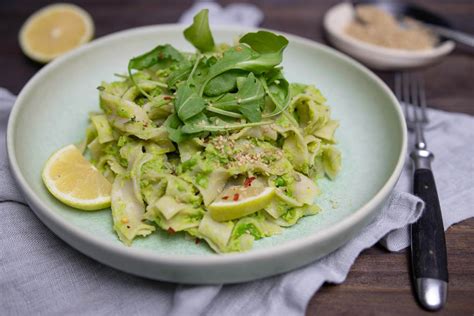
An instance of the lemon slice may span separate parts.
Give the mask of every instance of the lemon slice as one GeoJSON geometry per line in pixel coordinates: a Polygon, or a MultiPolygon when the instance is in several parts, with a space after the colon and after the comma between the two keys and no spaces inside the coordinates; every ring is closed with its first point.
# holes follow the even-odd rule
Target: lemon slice
{"type": "Polygon", "coordinates": [[[91,40],[94,32],[94,25],[91,16],[81,8],[75,5],[69,4],[52,4],[41,9],[29,17],[20,30],[19,38],[21,49],[27,56],[36,61],[43,63],[49,62],[56,57],[91,40]]]}
{"type": "Polygon", "coordinates": [[[266,207],[272,200],[275,192],[274,188],[268,187],[257,187],[233,186],[221,192],[223,193],[212,203],[208,207],[208,209],[212,218],[217,221],[228,221],[248,215],[258,211],[266,207]]]}
{"type": "Polygon", "coordinates": [[[62,202],[70,206],[83,210],[96,210],[109,207],[111,202],[111,185],[103,175],[88,161],[84,158],[79,150],[73,145],[69,145],[55,152],[47,161],[42,174],[43,182],[52,195],[62,202]]]}

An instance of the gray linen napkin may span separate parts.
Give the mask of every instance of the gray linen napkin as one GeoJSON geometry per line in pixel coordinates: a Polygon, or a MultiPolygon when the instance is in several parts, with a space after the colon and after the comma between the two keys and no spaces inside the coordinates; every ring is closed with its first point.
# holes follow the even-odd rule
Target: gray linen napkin
{"type": "MultiPolygon", "coordinates": [[[[474,116],[458,113],[452,113],[436,110],[428,110],[430,122],[426,127],[426,136],[428,148],[436,155],[432,165],[442,211],[445,230],[452,225],[470,217],[474,217],[474,116]]],[[[381,242],[389,251],[399,251],[409,245],[409,234],[408,227],[403,227],[387,235],[381,242]]],[[[395,189],[405,192],[412,192],[413,172],[411,167],[412,161],[407,158],[406,165],[395,189]]],[[[414,139],[409,136],[409,149],[413,148],[414,139]]]]}
{"type": "MultiPolygon", "coordinates": [[[[60,240],[40,222],[25,203],[9,172],[5,144],[5,133],[8,116],[15,97],[0,87],[0,219],[0,305],[6,315],[55,315],[59,314],[102,315],[108,314],[125,315],[136,314],[149,315],[220,315],[224,312],[228,315],[241,314],[254,315],[271,314],[298,315],[304,314],[308,301],[324,282],[339,283],[344,281],[351,266],[361,251],[372,246],[380,240],[390,250],[398,250],[408,246],[408,225],[416,220],[421,214],[422,204],[419,199],[409,193],[412,179],[409,161],[393,193],[374,221],[370,224],[355,238],[328,256],[295,271],[261,280],[234,285],[189,286],[147,280],[112,269],[84,256],[60,240]]],[[[464,219],[474,216],[474,145],[474,118],[468,115],[429,110],[431,122],[426,135],[430,148],[437,154],[433,166],[443,213],[445,228],[464,219]]]]}
{"type": "Polygon", "coordinates": [[[263,12],[255,5],[247,3],[233,3],[223,7],[216,2],[210,1],[200,1],[198,0],[187,10],[183,13],[179,20],[179,23],[190,25],[191,24],[196,13],[203,9],[209,9],[209,21],[211,25],[222,24],[232,25],[253,26],[257,26],[263,21],[263,12]]]}

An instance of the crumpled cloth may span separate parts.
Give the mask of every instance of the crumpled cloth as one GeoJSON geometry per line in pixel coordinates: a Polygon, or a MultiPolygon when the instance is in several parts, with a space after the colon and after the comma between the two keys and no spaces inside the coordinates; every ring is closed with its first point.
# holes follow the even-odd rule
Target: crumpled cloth
{"type": "Polygon", "coordinates": [[[209,9],[209,23],[212,25],[217,25],[221,24],[230,25],[253,26],[260,25],[264,17],[262,11],[255,5],[247,3],[237,3],[229,4],[224,8],[216,2],[208,1],[196,1],[194,5],[184,13],[179,20],[179,23],[189,25],[193,22],[193,18],[201,9],[209,9]]]}
{"type": "MultiPolygon", "coordinates": [[[[201,286],[179,285],[142,279],[105,266],[83,255],[67,245],[45,227],[28,207],[16,186],[9,170],[6,152],[5,133],[8,116],[15,97],[5,90],[0,88],[0,217],[2,221],[0,228],[0,305],[6,315],[53,315],[57,314],[102,315],[108,314],[123,315],[139,314],[144,315],[223,315],[245,314],[250,315],[274,314],[291,315],[303,315],[310,297],[326,282],[339,283],[344,281],[353,263],[361,251],[372,246],[380,240],[389,250],[396,251],[408,246],[408,225],[416,220],[422,213],[422,202],[410,193],[412,174],[409,160],[394,191],[376,218],[355,238],[329,255],[305,267],[280,275],[256,281],[233,285],[211,285],[201,286]]],[[[464,219],[474,216],[474,145],[474,118],[468,115],[429,110],[430,123],[425,136],[430,147],[436,155],[433,167],[442,209],[445,228],[464,219]]]]}
{"type": "MultiPolygon", "coordinates": [[[[380,241],[389,250],[396,251],[409,246],[408,226],[417,220],[422,212],[423,202],[410,193],[412,180],[411,163],[407,157],[406,167],[395,189],[375,219],[357,237],[327,256],[299,269],[280,275],[242,284],[193,286],[153,281],[133,276],[108,267],[88,258],[70,247],[48,230],[38,219],[25,202],[11,176],[7,161],[5,133],[9,113],[16,97],[0,88],[0,287],[1,291],[0,300],[3,315],[134,315],[304,315],[309,299],[325,282],[340,283],[344,281],[353,263],[361,252],[380,241]]],[[[474,145],[474,118],[468,115],[429,110],[430,123],[427,127],[426,137],[430,148],[436,155],[433,167],[442,209],[445,229],[451,225],[474,215],[474,145]]],[[[189,23],[193,15],[205,5],[210,9],[210,23],[258,25],[264,16],[254,5],[234,4],[223,8],[212,2],[198,2],[182,18],[179,22],[189,23]]]]}

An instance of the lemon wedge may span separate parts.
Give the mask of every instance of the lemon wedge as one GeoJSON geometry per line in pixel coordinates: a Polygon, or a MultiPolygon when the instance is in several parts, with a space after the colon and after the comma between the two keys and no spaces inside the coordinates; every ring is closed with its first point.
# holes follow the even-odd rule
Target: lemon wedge
{"type": "Polygon", "coordinates": [[[56,57],[65,53],[91,40],[94,32],[94,25],[91,17],[84,9],[72,4],[52,4],[41,9],[29,17],[21,28],[19,36],[20,45],[22,50],[27,56],[36,61],[43,63],[47,63],[56,57]]]}
{"type": "Polygon", "coordinates": [[[96,210],[109,207],[111,202],[111,184],[90,162],[86,160],[76,146],[69,145],[55,152],[48,160],[43,170],[42,177],[44,183],[51,194],[63,203],[78,209],[85,210],[96,210]]]}
{"type": "Polygon", "coordinates": [[[208,209],[212,218],[217,221],[228,221],[248,215],[258,211],[269,205],[272,200],[275,193],[274,188],[256,186],[258,187],[232,186],[222,192],[220,196],[212,203],[208,207],[208,209]]]}

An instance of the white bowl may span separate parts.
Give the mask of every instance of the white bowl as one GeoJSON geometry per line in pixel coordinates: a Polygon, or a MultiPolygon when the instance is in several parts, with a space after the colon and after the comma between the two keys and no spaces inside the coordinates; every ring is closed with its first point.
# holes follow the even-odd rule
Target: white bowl
{"type": "Polygon", "coordinates": [[[325,14],[323,24],[329,40],[334,46],[359,60],[368,66],[375,69],[382,70],[392,70],[407,69],[425,66],[434,63],[450,53],[455,47],[454,42],[448,40],[443,42],[439,45],[432,49],[416,51],[400,50],[387,48],[367,43],[354,38],[344,32],[346,27],[353,19],[354,13],[354,7],[349,3],[342,3],[333,7],[325,14]]]}
{"type": "MultiPolygon", "coordinates": [[[[89,112],[99,110],[96,87],[103,80],[114,80],[113,73],[126,70],[129,58],[149,50],[158,44],[169,43],[182,50],[189,51],[194,50],[184,38],[182,25],[159,25],[124,31],[98,39],[55,60],[41,69],[22,90],[9,117],[7,138],[9,159],[12,172],[32,209],[41,221],[62,239],[83,253],[105,264],[127,272],[153,279],[186,283],[233,283],[256,279],[284,272],[307,264],[330,253],[358,234],[379,212],[382,204],[388,197],[402,170],[406,155],[406,127],[401,109],[394,95],[384,83],[365,67],[332,49],[308,40],[286,34],[290,44],[285,51],[283,64],[286,77],[292,82],[315,83],[331,104],[332,115],[339,120],[341,127],[337,130],[338,146],[342,153],[343,168],[335,181],[321,179],[319,183],[323,193],[317,200],[322,209],[320,214],[303,218],[299,223],[278,235],[256,241],[253,249],[245,253],[216,255],[203,243],[197,245],[180,234],[170,236],[161,230],[145,238],[138,238],[130,248],[122,244],[113,231],[110,209],[94,212],[81,212],[58,202],[48,192],[41,180],[41,171],[50,154],[65,145],[78,142],[83,138],[89,112]]],[[[229,42],[238,35],[254,29],[218,26],[212,29],[216,42],[229,42]]]]}

